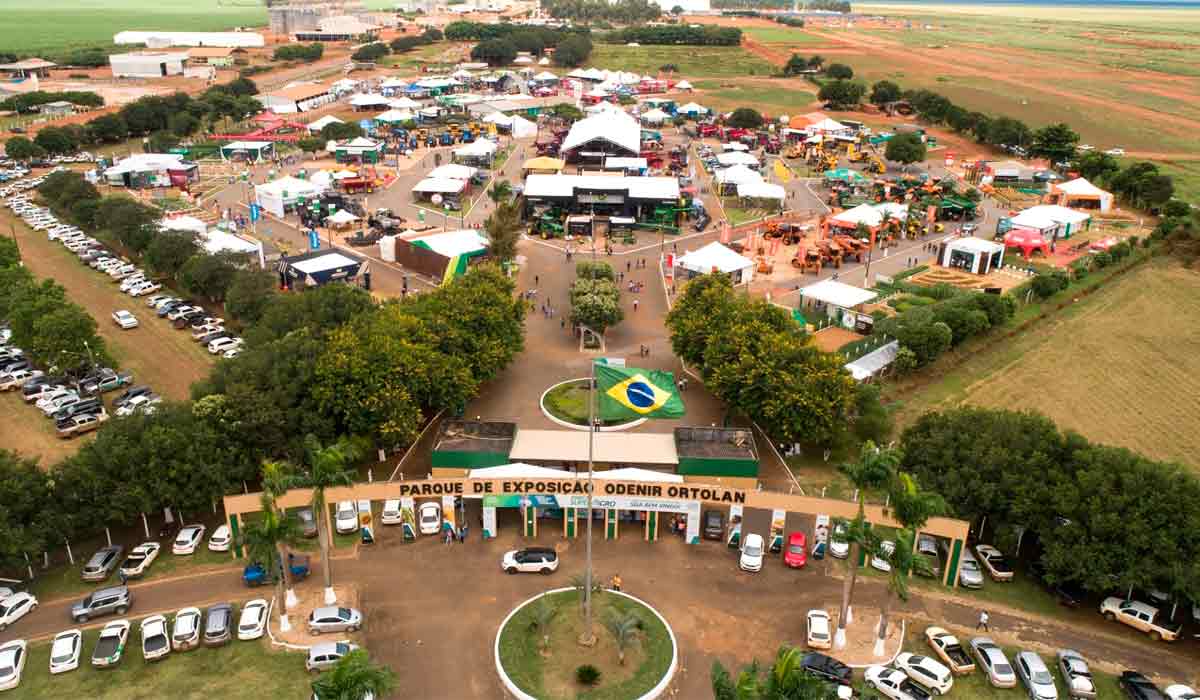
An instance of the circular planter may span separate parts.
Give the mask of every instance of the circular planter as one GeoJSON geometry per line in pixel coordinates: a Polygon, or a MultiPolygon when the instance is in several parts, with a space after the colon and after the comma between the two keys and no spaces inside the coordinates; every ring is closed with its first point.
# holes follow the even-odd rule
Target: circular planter
{"type": "MultiPolygon", "coordinates": [[[[586,422],[576,423],[562,417],[554,415],[546,406],[546,396],[556,389],[569,384],[582,383],[586,384],[589,378],[577,378],[563,381],[551,386],[544,391],[539,400],[539,407],[545,417],[556,424],[564,428],[586,432],[588,428],[586,422]]],[[[598,432],[618,432],[636,427],[646,422],[647,418],[639,418],[632,421],[620,424],[610,425],[602,425],[598,428],[598,432]]]]}
{"type": "MultiPolygon", "coordinates": [[[[672,629],[663,616],[645,601],[625,593],[606,590],[600,595],[611,596],[619,596],[635,604],[655,617],[665,630],[671,649],[669,664],[654,684],[644,690],[638,689],[639,694],[630,696],[629,700],[654,700],[664,694],[670,684],[677,669],[679,660],[677,640],[672,629]]],[[[510,611],[498,628],[494,644],[494,660],[497,672],[505,688],[510,695],[518,700],[546,700],[546,698],[533,695],[519,687],[505,670],[502,658],[501,643],[505,631],[509,624],[525,607],[535,603],[543,596],[559,596],[577,591],[571,587],[550,590],[526,600],[510,611]]],[[[607,634],[600,620],[595,620],[597,636],[607,634]]],[[[579,663],[589,663],[586,654],[580,654],[579,663]]],[[[559,614],[576,614],[574,609],[560,610],[559,614]]],[[[569,597],[571,607],[577,605],[577,598],[569,597]]],[[[648,659],[643,664],[654,663],[648,659]]]]}

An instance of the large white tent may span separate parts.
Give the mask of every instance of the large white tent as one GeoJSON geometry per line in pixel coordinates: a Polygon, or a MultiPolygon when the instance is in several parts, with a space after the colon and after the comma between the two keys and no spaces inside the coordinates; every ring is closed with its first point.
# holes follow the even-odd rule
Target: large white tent
{"type": "Polygon", "coordinates": [[[861,223],[870,228],[877,228],[883,221],[885,216],[892,220],[903,221],[907,218],[908,209],[907,205],[888,202],[875,204],[865,203],[837,214],[831,217],[831,223],[845,227],[856,227],[861,223]]]}
{"type": "Polygon", "coordinates": [[[511,120],[510,127],[512,138],[528,138],[535,137],[538,132],[537,124],[524,118],[519,115],[514,115],[511,120]]]}
{"type": "Polygon", "coordinates": [[[709,110],[701,105],[694,102],[690,102],[678,108],[679,113],[690,115],[696,115],[707,114],[709,110]]]}
{"type": "Polygon", "coordinates": [[[1113,194],[1096,186],[1083,177],[1052,186],[1052,193],[1058,195],[1058,204],[1065,206],[1071,206],[1071,202],[1097,202],[1099,211],[1106,212],[1111,210],[1113,202],[1113,194]]]}
{"type": "Polygon", "coordinates": [[[597,139],[601,139],[634,153],[640,152],[641,138],[640,126],[632,116],[615,107],[616,110],[602,113],[575,122],[571,127],[561,147],[562,152],[569,151],[597,139]]]}
{"type": "Polygon", "coordinates": [[[391,106],[388,98],[380,94],[358,94],[351,98],[350,103],[354,108],[379,107],[384,107],[391,106]]]}
{"type": "Polygon", "coordinates": [[[1013,228],[1022,228],[1035,230],[1041,233],[1048,239],[1061,237],[1068,238],[1075,233],[1085,228],[1091,218],[1090,214],[1065,207],[1054,205],[1037,205],[1024,210],[1009,220],[1013,228]]]}
{"type": "Polygon", "coordinates": [[[378,122],[395,123],[401,123],[411,121],[415,121],[416,116],[413,112],[406,110],[390,109],[375,116],[374,120],[378,122]]]}
{"type": "Polygon", "coordinates": [[[259,205],[265,210],[279,217],[284,217],[285,206],[294,204],[301,199],[307,199],[317,196],[323,192],[323,187],[310,181],[287,176],[261,185],[257,185],[255,189],[256,199],[259,205]]]}
{"type": "Polygon", "coordinates": [[[421,107],[420,103],[412,99],[405,96],[395,98],[388,99],[389,106],[395,109],[406,109],[411,110],[421,107]]]}
{"type": "Polygon", "coordinates": [[[691,276],[715,272],[732,275],[735,284],[747,283],[752,279],[754,263],[751,259],[737,253],[719,242],[713,242],[695,251],[690,251],[679,257],[677,263],[678,267],[689,272],[691,276]]]}
{"type": "Polygon", "coordinates": [[[759,163],[758,159],[749,153],[736,151],[729,151],[718,154],[716,158],[719,164],[727,167],[736,165],[740,165],[757,167],[759,163]]]}
{"type": "Polygon", "coordinates": [[[660,125],[664,122],[670,119],[670,115],[661,109],[655,108],[642,113],[640,117],[643,122],[647,124],[660,125]]]}
{"type": "Polygon", "coordinates": [[[310,123],[306,127],[306,129],[311,132],[316,133],[320,132],[324,127],[330,124],[341,123],[345,123],[340,119],[331,115],[326,115],[310,123]]]}
{"type": "Polygon", "coordinates": [[[453,153],[455,157],[474,158],[482,158],[489,157],[495,153],[497,149],[497,144],[487,139],[478,139],[464,146],[454,149],[453,153]]]}
{"type": "Polygon", "coordinates": [[[432,178],[462,180],[469,180],[478,173],[478,169],[473,167],[464,165],[451,163],[439,166],[430,172],[427,177],[432,178]]]}
{"type": "Polygon", "coordinates": [[[717,170],[714,174],[714,180],[720,184],[732,184],[739,185],[747,183],[761,182],[763,178],[759,173],[743,165],[736,165],[728,168],[717,170]]]}
{"type": "Polygon", "coordinates": [[[786,191],[784,187],[780,185],[763,182],[749,182],[737,184],[737,193],[739,197],[758,199],[785,200],[786,196],[786,191]]]}

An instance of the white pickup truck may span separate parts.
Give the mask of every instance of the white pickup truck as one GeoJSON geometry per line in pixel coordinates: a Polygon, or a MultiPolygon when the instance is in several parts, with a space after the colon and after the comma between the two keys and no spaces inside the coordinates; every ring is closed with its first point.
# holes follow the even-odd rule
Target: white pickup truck
{"type": "Polygon", "coordinates": [[[1118,621],[1147,634],[1153,639],[1160,641],[1175,641],[1178,637],[1182,626],[1168,621],[1161,621],[1158,608],[1139,601],[1127,600],[1117,597],[1108,597],[1101,604],[1100,611],[1109,621],[1118,621]]]}

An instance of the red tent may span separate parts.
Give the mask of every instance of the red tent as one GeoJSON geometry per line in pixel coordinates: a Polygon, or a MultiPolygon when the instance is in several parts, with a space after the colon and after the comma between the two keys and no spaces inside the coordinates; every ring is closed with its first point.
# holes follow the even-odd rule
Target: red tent
{"type": "Polygon", "coordinates": [[[1050,256],[1050,245],[1039,232],[1029,229],[1015,229],[1005,234],[1004,243],[1007,248],[1020,248],[1023,256],[1028,260],[1034,250],[1040,250],[1044,256],[1050,256]]]}

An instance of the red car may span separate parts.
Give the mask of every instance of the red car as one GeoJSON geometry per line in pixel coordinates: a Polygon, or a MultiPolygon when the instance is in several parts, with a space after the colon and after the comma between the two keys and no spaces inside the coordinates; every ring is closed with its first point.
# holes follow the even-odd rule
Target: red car
{"type": "Polygon", "coordinates": [[[807,556],[806,537],[803,532],[794,532],[789,535],[783,558],[783,561],[786,566],[793,568],[803,568],[807,562],[807,556]]]}

